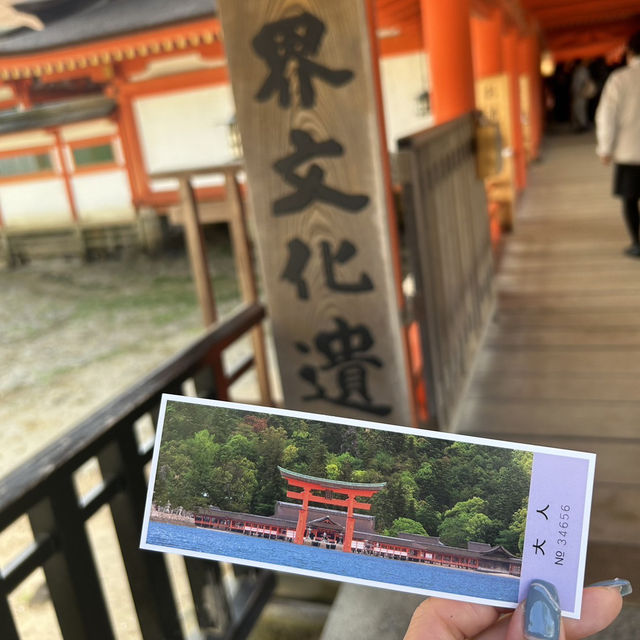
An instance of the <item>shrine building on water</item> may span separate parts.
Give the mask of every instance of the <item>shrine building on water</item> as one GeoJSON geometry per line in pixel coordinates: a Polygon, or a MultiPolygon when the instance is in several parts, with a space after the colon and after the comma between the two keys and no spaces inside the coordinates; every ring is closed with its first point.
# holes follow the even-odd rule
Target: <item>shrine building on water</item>
{"type": "Polygon", "coordinates": [[[356,513],[355,510],[370,510],[371,504],[357,501],[355,497],[370,497],[384,488],[386,483],[354,483],[318,478],[293,472],[279,467],[280,474],[289,484],[288,498],[301,500],[302,504],[278,501],[273,516],[262,516],[223,510],[213,507],[200,509],[194,516],[195,527],[206,528],[341,551],[461,569],[520,576],[521,560],[503,547],[476,542],[468,542],[467,549],[445,545],[436,537],[400,532],[397,537],[381,535],[375,532],[375,516],[356,513]],[[313,506],[309,502],[346,507],[346,511],[313,506]]]}

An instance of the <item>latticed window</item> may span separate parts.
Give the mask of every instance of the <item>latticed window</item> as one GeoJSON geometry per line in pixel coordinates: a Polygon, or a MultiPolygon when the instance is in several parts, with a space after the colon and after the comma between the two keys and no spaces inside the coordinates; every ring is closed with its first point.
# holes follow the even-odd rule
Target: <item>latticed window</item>
{"type": "Polygon", "coordinates": [[[74,162],[77,168],[85,167],[102,164],[109,164],[114,162],[115,158],[112,145],[108,143],[91,146],[75,148],[72,150],[74,162]]]}
{"type": "Polygon", "coordinates": [[[49,153],[39,153],[37,154],[25,154],[14,156],[0,158],[0,177],[14,177],[51,171],[54,167],[49,153]]]}

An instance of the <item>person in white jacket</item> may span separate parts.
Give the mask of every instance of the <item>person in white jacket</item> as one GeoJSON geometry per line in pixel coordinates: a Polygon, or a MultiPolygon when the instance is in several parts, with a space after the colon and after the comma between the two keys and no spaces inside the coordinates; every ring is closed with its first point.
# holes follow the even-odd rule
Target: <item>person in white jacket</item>
{"type": "Polygon", "coordinates": [[[597,153],[604,165],[615,164],[613,193],[622,199],[624,217],[632,243],[625,251],[628,255],[640,258],[640,214],[639,210],[640,190],[640,30],[630,38],[627,50],[627,66],[613,72],[605,84],[596,113],[597,153]]]}

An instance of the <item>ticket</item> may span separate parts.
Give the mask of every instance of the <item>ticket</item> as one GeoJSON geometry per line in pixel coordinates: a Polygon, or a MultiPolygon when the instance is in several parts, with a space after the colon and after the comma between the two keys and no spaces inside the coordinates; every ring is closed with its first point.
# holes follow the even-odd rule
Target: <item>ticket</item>
{"type": "Polygon", "coordinates": [[[162,397],[141,539],[141,548],[229,562],[395,590],[511,608],[524,598],[532,579],[545,579],[557,587],[564,616],[579,618],[595,462],[594,454],[278,409],[170,395],[162,397]]]}

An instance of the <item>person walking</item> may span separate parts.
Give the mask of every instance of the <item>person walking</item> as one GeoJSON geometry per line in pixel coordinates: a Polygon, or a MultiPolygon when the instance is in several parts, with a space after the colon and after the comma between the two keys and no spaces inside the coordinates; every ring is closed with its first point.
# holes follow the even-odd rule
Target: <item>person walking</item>
{"type": "Polygon", "coordinates": [[[576,62],[571,81],[571,104],[572,122],[574,129],[578,134],[589,130],[588,111],[588,102],[595,94],[596,89],[595,84],[591,78],[589,70],[584,60],[580,59],[576,62]]]}
{"type": "Polygon", "coordinates": [[[627,50],[627,66],[613,72],[605,84],[596,114],[597,152],[604,166],[615,163],[613,193],[623,200],[623,213],[632,244],[624,251],[627,255],[640,258],[640,213],[639,209],[640,191],[640,30],[629,39],[627,50]]]}

